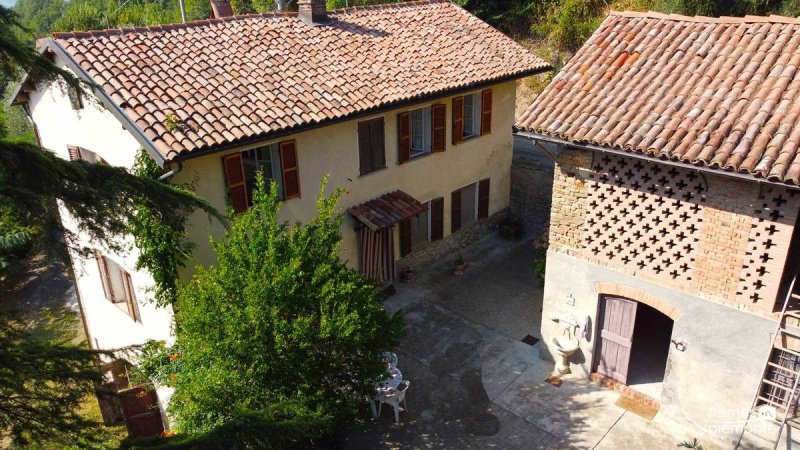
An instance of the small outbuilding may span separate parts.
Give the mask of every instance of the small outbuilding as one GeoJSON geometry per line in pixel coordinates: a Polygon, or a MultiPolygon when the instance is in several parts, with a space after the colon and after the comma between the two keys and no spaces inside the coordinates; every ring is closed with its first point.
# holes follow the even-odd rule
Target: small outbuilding
{"type": "Polygon", "coordinates": [[[791,393],[800,362],[796,338],[795,300],[789,296],[798,261],[798,220],[800,172],[800,19],[780,17],[713,18],[625,12],[611,13],[516,122],[516,137],[531,139],[536,147],[556,160],[545,282],[542,332],[544,357],[556,358],[560,349],[555,337],[574,336],[580,348],[571,357],[571,368],[660,410],[656,420],[666,417],[701,427],[717,438],[736,444],[751,410],[770,413],[780,421],[787,410],[792,417],[797,409],[791,393]],[[787,297],[789,313],[782,312],[787,297]]]}

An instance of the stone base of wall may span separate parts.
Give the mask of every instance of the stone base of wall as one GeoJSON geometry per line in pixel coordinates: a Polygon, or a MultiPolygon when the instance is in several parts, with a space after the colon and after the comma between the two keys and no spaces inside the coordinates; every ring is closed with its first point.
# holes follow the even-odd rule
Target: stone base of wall
{"type": "Polygon", "coordinates": [[[446,257],[452,256],[455,257],[459,250],[477,241],[488,234],[496,230],[501,222],[508,216],[508,207],[485,219],[481,220],[450,235],[443,239],[430,244],[426,247],[401,259],[396,262],[396,268],[398,275],[398,281],[400,278],[399,274],[409,267],[416,270],[427,266],[446,257]]]}

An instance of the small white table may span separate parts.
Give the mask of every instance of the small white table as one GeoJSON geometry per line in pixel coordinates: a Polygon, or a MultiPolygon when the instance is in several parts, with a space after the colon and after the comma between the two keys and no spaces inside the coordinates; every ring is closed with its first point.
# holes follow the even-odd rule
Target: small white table
{"type": "Polygon", "coordinates": [[[388,379],[375,383],[377,393],[374,398],[370,400],[370,405],[373,418],[378,418],[376,402],[380,402],[384,395],[396,389],[402,380],[402,372],[393,365],[389,365],[387,369],[390,376],[388,379]]]}

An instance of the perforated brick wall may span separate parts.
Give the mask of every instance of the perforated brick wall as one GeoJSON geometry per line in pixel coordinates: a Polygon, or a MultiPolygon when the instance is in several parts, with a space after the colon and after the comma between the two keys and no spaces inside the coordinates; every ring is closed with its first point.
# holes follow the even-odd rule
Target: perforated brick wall
{"type": "Polygon", "coordinates": [[[800,194],[794,190],[706,174],[693,170],[631,158],[579,150],[568,150],[559,157],[555,172],[551,218],[551,250],[565,253],[639,277],[752,312],[769,315],[774,308],[800,202],[800,194]]]}

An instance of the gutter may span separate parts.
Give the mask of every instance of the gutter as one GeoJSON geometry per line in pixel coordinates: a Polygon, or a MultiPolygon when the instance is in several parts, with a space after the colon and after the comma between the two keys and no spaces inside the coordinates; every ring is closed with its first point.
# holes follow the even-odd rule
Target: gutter
{"type": "Polygon", "coordinates": [[[80,78],[90,86],[92,92],[100,99],[103,104],[123,125],[143,147],[147,152],[156,162],[162,168],[166,166],[167,162],[166,158],[159,153],[154,144],[144,133],[135,122],[132,121],[125,113],[110,97],[107,93],[94,82],[92,78],[55,39],[49,38],[46,45],[59,55],[65,59],[67,67],[71,70],[80,78]]]}
{"type": "Polygon", "coordinates": [[[432,93],[398,102],[383,105],[344,116],[320,121],[312,124],[307,124],[273,133],[244,139],[233,143],[225,144],[200,151],[194,151],[184,155],[179,154],[169,161],[184,161],[208,155],[267,142],[283,137],[332,125],[375,115],[442,97],[455,95],[509,81],[540,74],[551,71],[552,67],[548,65],[542,68],[532,69],[515,74],[432,93]]]}
{"type": "Polygon", "coordinates": [[[704,174],[712,174],[736,179],[748,182],[754,182],[761,185],[779,186],[796,190],[800,190],[800,186],[786,183],[773,181],[763,178],[759,178],[755,176],[738,172],[713,169],[706,166],[696,166],[683,162],[668,160],[664,160],[637,153],[629,152],[622,150],[590,144],[577,144],[573,142],[533,132],[517,131],[514,135],[534,141],[534,145],[540,146],[537,141],[544,141],[569,147],[585,148],[586,149],[603,153],[638,159],[651,162],[695,171],[704,174]]]}

